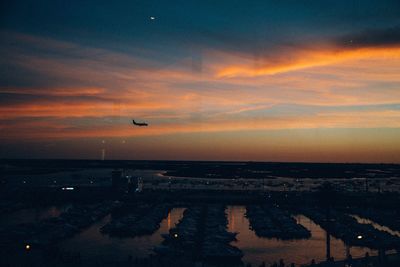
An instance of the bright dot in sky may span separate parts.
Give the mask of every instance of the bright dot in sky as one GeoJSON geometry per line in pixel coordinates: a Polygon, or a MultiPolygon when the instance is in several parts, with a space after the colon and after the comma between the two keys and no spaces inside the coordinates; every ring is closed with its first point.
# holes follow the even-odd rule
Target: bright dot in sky
{"type": "Polygon", "coordinates": [[[26,244],[25,248],[26,250],[30,250],[30,245],[28,244],[26,244]]]}
{"type": "Polygon", "coordinates": [[[154,16],[150,16],[151,21],[152,20],[155,20],[155,17],[154,16]]]}

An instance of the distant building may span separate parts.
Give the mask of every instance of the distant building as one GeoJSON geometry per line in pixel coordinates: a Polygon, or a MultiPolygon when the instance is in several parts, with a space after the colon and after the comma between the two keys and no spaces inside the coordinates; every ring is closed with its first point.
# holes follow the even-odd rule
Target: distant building
{"type": "Polygon", "coordinates": [[[137,182],[137,186],[136,190],[137,192],[141,192],[143,189],[143,181],[142,177],[139,177],[137,182]]]}
{"type": "Polygon", "coordinates": [[[125,176],[124,177],[124,172],[120,170],[116,170],[112,171],[112,190],[115,192],[123,191],[126,190],[127,186],[127,180],[125,176]]]}
{"type": "Polygon", "coordinates": [[[141,177],[138,177],[128,176],[128,191],[131,192],[141,192],[143,188],[143,181],[141,177]]]}

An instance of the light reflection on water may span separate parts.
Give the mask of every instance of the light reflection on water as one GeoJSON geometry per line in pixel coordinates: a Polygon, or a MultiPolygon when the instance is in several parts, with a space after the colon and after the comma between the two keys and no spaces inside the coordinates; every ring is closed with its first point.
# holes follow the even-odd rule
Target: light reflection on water
{"type": "Polygon", "coordinates": [[[160,228],[156,232],[151,235],[132,238],[123,238],[111,237],[100,232],[100,228],[111,220],[111,215],[108,215],[100,221],[94,224],[90,227],[74,237],[63,242],[59,246],[60,249],[71,252],[80,252],[82,259],[91,261],[94,259],[101,261],[111,259],[121,261],[127,260],[130,254],[134,258],[144,258],[150,255],[154,247],[160,244],[163,240],[161,236],[162,233],[168,233],[169,229],[174,226],[181,219],[183,215],[184,208],[174,208],[169,212],[168,217],[163,220],[160,224],[160,228]]]}
{"type": "MultiPolygon", "coordinates": [[[[288,264],[292,263],[301,264],[310,263],[313,258],[318,262],[326,259],[326,232],[307,217],[300,215],[295,216],[296,220],[311,231],[312,237],[306,240],[300,240],[284,241],[275,239],[259,238],[249,228],[249,222],[245,216],[246,208],[242,206],[228,206],[227,210],[229,223],[227,228],[232,232],[240,232],[237,236],[238,241],[231,244],[242,250],[244,254],[243,262],[258,266],[263,262],[270,264],[282,258],[288,264]]],[[[161,223],[159,228],[153,235],[133,238],[117,238],[101,234],[99,229],[111,220],[110,214],[77,235],[58,244],[62,250],[72,252],[80,252],[82,259],[87,261],[113,259],[123,261],[127,260],[130,254],[134,258],[144,258],[151,254],[154,247],[162,242],[161,234],[166,233],[183,217],[184,208],[174,208],[161,223]]],[[[69,206],[58,207],[52,206],[42,209],[26,209],[18,211],[3,217],[0,221],[2,225],[39,221],[46,218],[57,216],[69,206]]],[[[337,260],[346,259],[347,247],[341,240],[331,237],[331,255],[337,260]]],[[[377,255],[377,252],[366,248],[352,247],[347,249],[354,258],[361,257],[368,251],[370,255],[377,255]]],[[[361,219],[360,223],[372,223],[368,220],[361,219]]]]}
{"type": "MultiPolygon", "coordinates": [[[[254,266],[258,266],[263,262],[270,264],[281,259],[287,264],[293,263],[300,264],[310,263],[313,258],[318,262],[326,260],[326,231],[325,231],[308,218],[302,215],[295,216],[296,220],[311,231],[311,239],[284,241],[276,239],[270,239],[257,237],[255,233],[249,229],[249,221],[245,216],[246,208],[243,206],[229,206],[227,210],[229,221],[228,229],[232,232],[240,232],[237,236],[238,241],[232,243],[244,252],[243,262],[250,263],[254,266]]],[[[341,240],[331,237],[330,241],[331,249],[331,256],[338,260],[346,258],[346,246],[341,240]]],[[[363,257],[367,251],[371,255],[377,255],[376,251],[372,251],[366,248],[352,247],[347,249],[353,257],[363,257]]]]}
{"type": "Polygon", "coordinates": [[[350,215],[353,217],[357,220],[358,223],[365,224],[370,224],[375,228],[381,231],[384,231],[389,233],[392,235],[400,237],[400,232],[398,231],[393,230],[388,227],[381,225],[373,221],[366,218],[363,218],[357,215],[350,215]]]}

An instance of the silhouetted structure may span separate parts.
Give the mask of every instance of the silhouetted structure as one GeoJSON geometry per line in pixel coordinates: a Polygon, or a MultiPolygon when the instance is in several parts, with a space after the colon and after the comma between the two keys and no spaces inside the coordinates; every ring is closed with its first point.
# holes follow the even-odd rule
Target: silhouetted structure
{"type": "Polygon", "coordinates": [[[124,176],[123,173],[124,175],[123,171],[119,170],[116,170],[112,171],[112,191],[116,193],[125,190],[127,187],[127,180],[124,176]]]}
{"type": "MultiPolygon", "coordinates": [[[[330,183],[329,182],[325,182],[320,186],[318,194],[318,198],[320,199],[321,203],[325,210],[325,219],[329,227],[331,220],[331,207],[336,197],[336,193],[334,189],[330,183]]],[[[330,239],[330,235],[329,231],[326,231],[326,258],[328,261],[331,257],[330,239]]]]}

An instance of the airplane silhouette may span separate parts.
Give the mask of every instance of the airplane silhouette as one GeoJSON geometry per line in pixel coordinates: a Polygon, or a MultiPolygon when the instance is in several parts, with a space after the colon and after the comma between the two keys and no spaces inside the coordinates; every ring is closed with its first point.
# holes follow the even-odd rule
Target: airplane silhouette
{"type": "Polygon", "coordinates": [[[139,123],[134,121],[136,120],[131,120],[133,121],[133,125],[140,126],[148,126],[148,124],[143,122],[144,123],[139,123]]]}

